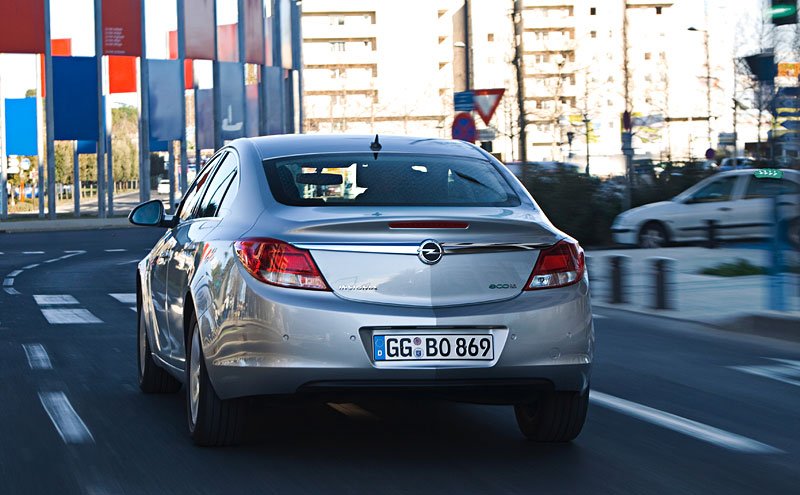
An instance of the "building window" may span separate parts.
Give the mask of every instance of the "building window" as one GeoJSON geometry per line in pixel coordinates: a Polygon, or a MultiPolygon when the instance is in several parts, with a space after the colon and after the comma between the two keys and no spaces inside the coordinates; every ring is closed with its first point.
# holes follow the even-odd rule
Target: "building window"
{"type": "Polygon", "coordinates": [[[345,43],[340,41],[338,42],[332,42],[330,43],[331,51],[334,52],[344,52],[345,50],[345,43]]]}
{"type": "Polygon", "coordinates": [[[488,33],[487,36],[487,41],[489,42],[493,42],[494,40],[494,33],[488,33]]]}
{"type": "Polygon", "coordinates": [[[595,7],[591,7],[590,10],[590,15],[592,16],[596,15],[596,9],[595,7]]]}
{"type": "Polygon", "coordinates": [[[594,39],[595,38],[597,37],[597,32],[595,31],[590,31],[590,37],[594,39]]]}
{"type": "Polygon", "coordinates": [[[655,6],[656,11],[656,15],[661,15],[662,13],[662,8],[661,6],[657,6],[656,8],[655,6]]]}
{"type": "Polygon", "coordinates": [[[644,55],[644,59],[647,60],[651,60],[651,53],[649,52],[645,52],[644,55]]]}
{"type": "Polygon", "coordinates": [[[330,19],[330,25],[337,25],[341,26],[345,24],[345,18],[342,16],[331,16],[330,19]]]}

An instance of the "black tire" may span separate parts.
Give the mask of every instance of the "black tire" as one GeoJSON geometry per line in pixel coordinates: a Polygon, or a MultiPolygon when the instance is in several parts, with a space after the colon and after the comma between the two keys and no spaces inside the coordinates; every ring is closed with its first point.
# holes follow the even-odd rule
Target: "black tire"
{"type": "Polygon", "coordinates": [[[194,443],[199,446],[221,446],[238,444],[244,432],[247,406],[244,399],[221,400],[217,395],[209,378],[199,342],[199,330],[196,319],[192,319],[190,339],[187,344],[186,379],[187,421],[190,435],[194,443]],[[192,380],[193,356],[199,360],[198,376],[192,380]],[[192,394],[196,383],[197,388],[196,417],[192,409],[192,394]]]}
{"type": "Polygon", "coordinates": [[[552,392],[544,394],[533,404],[520,404],[515,406],[515,412],[518,425],[521,431],[529,440],[539,442],[569,442],[576,438],[580,433],[585,422],[588,406],[589,388],[584,393],[576,392],[552,392]]]}
{"type": "Polygon", "coordinates": [[[668,245],[669,239],[668,234],[664,225],[656,221],[649,221],[641,227],[638,237],[638,246],[641,248],[656,248],[665,247],[668,245]]]}
{"type": "Polygon", "coordinates": [[[138,318],[137,331],[137,354],[138,376],[139,386],[142,392],[150,394],[167,393],[175,393],[180,389],[181,383],[172,376],[165,370],[157,365],[153,358],[151,349],[146,334],[146,330],[144,316],[141,306],[137,306],[137,313],[138,318]]]}

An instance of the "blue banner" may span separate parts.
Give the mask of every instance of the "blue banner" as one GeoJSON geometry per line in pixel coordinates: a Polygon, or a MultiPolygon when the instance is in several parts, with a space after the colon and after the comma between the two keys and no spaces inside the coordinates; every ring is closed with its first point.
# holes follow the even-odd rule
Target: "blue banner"
{"type": "Polygon", "coordinates": [[[266,123],[266,134],[270,135],[275,134],[281,134],[284,132],[283,121],[283,95],[282,91],[283,79],[283,69],[276,67],[264,67],[263,77],[266,83],[266,88],[264,96],[265,101],[266,123]]]}
{"type": "Polygon", "coordinates": [[[36,98],[30,97],[29,98],[11,99],[5,99],[5,126],[7,154],[12,155],[33,156],[38,155],[38,132],[36,108],[36,98]]]}
{"type": "Polygon", "coordinates": [[[53,75],[54,140],[86,140],[97,141],[99,132],[98,106],[97,60],[93,57],[52,57],[53,75]]]}
{"type": "Polygon", "coordinates": [[[246,86],[246,98],[247,116],[245,128],[246,128],[246,137],[254,137],[259,135],[259,101],[258,97],[259,89],[259,84],[250,84],[246,86]]]}
{"type": "Polygon", "coordinates": [[[184,98],[184,82],[180,76],[180,62],[176,60],[148,60],[149,70],[149,109],[150,139],[159,141],[178,140],[182,139],[184,133],[181,125],[180,110],[180,98],[184,98]]]}
{"type": "Polygon", "coordinates": [[[168,146],[169,142],[167,141],[163,141],[155,140],[151,138],[149,142],[149,147],[151,152],[168,152],[169,150],[168,146]]]}
{"type": "Polygon", "coordinates": [[[213,113],[213,89],[199,89],[197,92],[197,100],[196,104],[197,116],[197,122],[196,122],[199,140],[199,149],[214,149],[214,136],[213,113]]]}
{"type": "Polygon", "coordinates": [[[218,62],[220,87],[220,107],[222,140],[231,140],[245,136],[245,111],[244,64],[232,62],[218,62]]]}
{"type": "Polygon", "coordinates": [[[95,154],[97,151],[97,146],[96,141],[79,140],[77,143],[77,150],[78,154],[95,154]]]}

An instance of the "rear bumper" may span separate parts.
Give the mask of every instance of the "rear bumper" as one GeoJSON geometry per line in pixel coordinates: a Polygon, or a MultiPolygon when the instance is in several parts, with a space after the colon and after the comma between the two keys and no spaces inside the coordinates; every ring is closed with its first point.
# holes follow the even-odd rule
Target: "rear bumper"
{"type": "Polygon", "coordinates": [[[207,369],[216,392],[223,399],[256,395],[281,395],[302,393],[387,392],[430,393],[467,400],[497,402],[515,402],[542,390],[583,390],[588,386],[594,345],[591,310],[586,279],[572,286],[550,290],[526,292],[513,299],[500,302],[445,308],[402,307],[346,301],[329,292],[287,290],[262,284],[239,274],[224,298],[211,298],[209,308],[199,318],[207,369]],[[494,336],[495,357],[492,361],[394,364],[376,363],[372,358],[372,333],[377,331],[426,333],[451,332],[494,336]],[[214,306],[218,300],[226,301],[223,307],[214,306]]]}

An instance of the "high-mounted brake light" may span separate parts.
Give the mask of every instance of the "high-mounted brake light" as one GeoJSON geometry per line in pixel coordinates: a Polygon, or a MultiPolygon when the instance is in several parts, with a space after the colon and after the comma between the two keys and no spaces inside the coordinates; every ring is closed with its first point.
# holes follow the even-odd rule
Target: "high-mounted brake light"
{"type": "Polygon", "coordinates": [[[423,221],[402,221],[390,222],[389,225],[390,229],[467,229],[470,223],[458,221],[431,221],[425,220],[423,221]]]}
{"type": "Polygon", "coordinates": [[[330,290],[309,252],[295,247],[283,241],[266,238],[253,238],[235,241],[235,250],[241,262],[246,270],[257,279],[268,284],[284,287],[318,290],[330,290]]]}
{"type": "Polygon", "coordinates": [[[576,283],[583,277],[585,266],[584,253],[581,247],[576,243],[563,240],[552,246],[541,250],[535,266],[524,290],[535,290],[540,289],[562,287],[576,283]]]}

